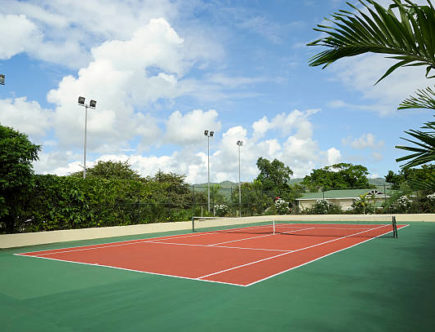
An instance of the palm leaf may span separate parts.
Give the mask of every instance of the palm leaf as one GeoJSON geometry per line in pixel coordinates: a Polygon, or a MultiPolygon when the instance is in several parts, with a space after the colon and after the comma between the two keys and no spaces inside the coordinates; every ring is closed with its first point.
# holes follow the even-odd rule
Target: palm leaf
{"type": "Polygon", "coordinates": [[[435,161],[435,122],[427,122],[421,129],[429,129],[429,131],[424,131],[414,130],[406,131],[404,132],[411,136],[416,140],[407,139],[402,137],[402,139],[413,144],[417,146],[396,146],[396,148],[401,149],[407,151],[414,152],[409,155],[396,159],[397,162],[408,161],[401,167],[406,168],[414,167],[433,162],[435,161]]]}
{"type": "Polygon", "coordinates": [[[319,25],[314,30],[324,33],[328,36],[316,40],[306,45],[309,46],[322,46],[328,48],[310,58],[309,62],[310,66],[321,66],[325,67],[342,58],[367,53],[377,53],[391,55],[399,61],[388,69],[378,82],[388,76],[395,70],[400,67],[412,65],[426,66],[426,77],[430,77],[430,71],[435,68],[435,12],[429,0],[427,6],[419,6],[408,0],[403,3],[399,0],[392,0],[393,4],[387,9],[372,0],[358,0],[368,11],[367,15],[353,5],[347,3],[355,12],[341,10],[332,15],[331,26],[319,25]],[[399,19],[395,14],[391,8],[397,8],[399,12],[399,19]]]}
{"type": "Polygon", "coordinates": [[[425,89],[421,89],[417,90],[416,95],[418,96],[412,96],[406,99],[400,104],[399,109],[431,109],[435,110],[435,91],[430,87],[425,89]]]}

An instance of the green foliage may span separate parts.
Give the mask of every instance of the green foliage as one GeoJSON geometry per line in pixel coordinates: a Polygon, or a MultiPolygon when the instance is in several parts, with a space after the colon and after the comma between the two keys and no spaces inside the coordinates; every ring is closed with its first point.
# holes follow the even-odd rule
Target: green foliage
{"type": "Polygon", "coordinates": [[[354,165],[347,163],[340,163],[334,165],[325,167],[321,169],[315,169],[308,175],[304,179],[302,183],[309,190],[313,192],[321,190],[325,191],[329,190],[346,189],[350,189],[371,188],[367,176],[369,174],[367,168],[361,165],[354,165]]]}
{"type": "Polygon", "coordinates": [[[339,214],[343,212],[340,206],[331,203],[325,200],[317,200],[315,204],[309,209],[304,210],[303,212],[307,214],[339,214]]]}
{"type": "Polygon", "coordinates": [[[435,160],[435,121],[430,122],[426,122],[422,129],[427,129],[427,131],[413,130],[405,131],[405,133],[413,137],[415,140],[404,138],[402,139],[415,145],[413,146],[396,146],[396,148],[412,152],[411,154],[397,159],[396,158],[396,162],[407,161],[403,166],[403,168],[407,168],[414,167],[422,165],[427,164],[435,160]]]}
{"type": "MultiPolygon", "coordinates": [[[[261,182],[255,180],[251,183],[241,183],[242,211],[242,216],[260,215],[264,213],[268,207],[273,206],[274,200],[270,194],[264,192],[261,182]]],[[[237,211],[239,207],[239,193],[237,188],[232,194],[232,203],[237,211]]]]}
{"type": "Polygon", "coordinates": [[[214,205],[214,209],[216,216],[223,217],[228,215],[230,211],[228,206],[225,204],[216,204],[218,205],[214,205]]]}
{"type": "Polygon", "coordinates": [[[408,66],[426,66],[426,76],[429,77],[430,70],[435,69],[435,12],[430,2],[425,6],[420,6],[409,1],[404,4],[399,0],[393,0],[393,5],[388,9],[383,7],[375,1],[369,0],[364,1],[359,0],[368,12],[368,15],[348,2],[348,4],[355,12],[342,10],[333,14],[331,19],[327,19],[333,25],[319,25],[314,30],[324,33],[326,36],[312,42],[307,46],[323,46],[329,48],[317,54],[310,59],[310,66],[316,66],[323,65],[323,68],[340,59],[370,52],[374,53],[387,54],[389,58],[397,60],[396,64],[392,65],[378,81],[386,77],[399,67],[408,66]],[[398,8],[400,18],[393,12],[392,7],[398,8]]]}
{"type": "Polygon", "coordinates": [[[226,201],[224,195],[220,192],[221,186],[218,184],[210,184],[210,198],[211,202],[213,205],[218,204],[222,204],[226,201]]]}
{"type": "Polygon", "coordinates": [[[374,207],[374,203],[375,203],[374,199],[374,195],[364,194],[365,195],[361,195],[353,202],[352,207],[354,213],[360,213],[365,214],[370,213],[374,213],[375,208],[374,207]]]}
{"type": "MultiPolygon", "coordinates": [[[[137,172],[131,169],[131,165],[127,161],[123,162],[119,161],[116,162],[112,161],[99,161],[94,167],[87,169],[86,176],[89,177],[95,177],[107,179],[117,179],[134,180],[138,180],[140,177],[137,172]]],[[[76,172],[71,176],[82,177],[83,173],[81,172],[76,172]]]]}
{"type": "Polygon", "coordinates": [[[398,175],[394,173],[391,169],[385,178],[386,181],[392,184],[392,189],[399,190],[403,184],[406,184],[415,191],[422,191],[427,194],[435,192],[435,165],[424,165],[420,168],[402,168],[398,175]]]}
{"type": "MultiPolygon", "coordinates": [[[[322,46],[328,48],[314,56],[309,61],[311,66],[323,65],[323,68],[342,58],[368,53],[377,53],[389,55],[387,57],[396,61],[376,83],[388,76],[398,68],[409,66],[426,66],[426,78],[435,78],[429,74],[435,67],[435,11],[430,1],[427,1],[427,5],[418,5],[409,0],[404,3],[400,0],[392,0],[393,4],[389,8],[385,8],[373,0],[359,0],[368,13],[365,13],[349,3],[347,4],[356,12],[342,10],[332,15],[331,26],[319,25],[314,30],[322,32],[325,36],[308,44],[308,46],[322,46]],[[397,9],[399,16],[394,13],[393,8],[397,9]]],[[[427,122],[423,128],[430,131],[409,130],[405,132],[414,139],[401,138],[415,146],[396,146],[396,148],[412,152],[408,155],[397,159],[396,162],[407,161],[403,167],[415,167],[435,161],[435,122],[427,122]]],[[[434,92],[430,86],[424,90],[417,90],[417,96],[410,97],[402,102],[398,109],[419,108],[435,110],[434,92]]]]}
{"type": "Polygon", "coordinates": [[[27,222],[21,225],[19,231],[33,231],[67,229],[121,225],[126,225],[164,221],[189,220],[192,215],[192,194],[180,176],[164,174],[165,178],[179,181],[178,184],[162,181],[163,174],[159,174],[159,180],[151,179],[132,180],[124,179],[106,179],[98,177],[90,177],[85,180],[79,177],[71,176],[66,177],[51,175],[36,175],[32,198],[27,210],[26,217],[27,222]]]}
{"type": "Polygon", "coordinates": [[[412,96],[406,99],[400,104],[399,109],[431,109],[435,110],[435,90],[428,86],[425,90],[421,89],[417,90],[417,97],[412,96]]]}
{"type": "Polygon", "coordinates": [[[275,208],[278,214],[280,215],[289,214],[291,211],[290,207],[289,202],[288,202],[281,198],[279,198],[275,200],[275,208]]]}
{"type": "Polygon", "coordinates": [[[7,232],[15,232],[18,220],[23,221],[23,210],[33,184],[33,175],[32,162],[38,159],[38,153],[40,146],[32,144],[25,135],[16,131],[11,128],[0,125],[0,232],[3,227],[7,232]]]}
{"type": "Polygon", "coordinates": [[[262,185],[262,191],[269,194],[273,198],[277,197],[281,197],[287,200],[293,200],[296,195],[293,191],[290,185],[290,178],[292,174],[293,176],[293,171],[282,162],[276,159],[271,162],[264,158],[260,157],[257,161],[257,166],[260,172],[256,179],[257,183],[262,185]]]}
{"type": "Polygon", "coordinates": [[[435,192],[434,188],[435,176],[435,165],[430,166],[424,166],[420,169],[402,169],[399,175],[395,175],[399,182],[394,187],[398,186],[397,191],[391,195],[384,205],[384,213],[435,213],[435,192]],[[422,183],[427,183],[427,186],[420,187],[422,183]]]}

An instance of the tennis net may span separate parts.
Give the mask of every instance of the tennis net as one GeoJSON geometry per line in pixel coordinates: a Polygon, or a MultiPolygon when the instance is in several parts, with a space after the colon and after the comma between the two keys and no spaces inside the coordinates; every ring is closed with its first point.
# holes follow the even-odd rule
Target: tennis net
{"type": "Polygon", "coordinates": [[[294,221],[274,219],[264,216],[260,217],[245,217],[233,218],[211,217],[192,217],[192,232],[214,232],[235,233],[258,234],[270,234],[300,236],[333,237],[365,237],[369,238],[378,237],[398,237],[396,222],[394,217],[383,217],[375,221],[358,220],[324,221],[294,221]]]}

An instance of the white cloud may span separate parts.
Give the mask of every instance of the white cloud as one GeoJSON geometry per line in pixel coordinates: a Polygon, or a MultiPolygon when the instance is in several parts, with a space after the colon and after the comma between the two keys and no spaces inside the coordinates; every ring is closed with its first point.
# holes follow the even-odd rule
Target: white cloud
{"type": "MultiPolygon", "coordinates": [[[[338,149],[332,147],[325,151],[321,150],[314,139],[311,123],[309,118],[314,112],[296,110],[291,112],[280,114],[270,120],[265,117],[261,119],[273,128],[280,128],[279,120],[283,120],[288,125],[292,126],[290,133],[285,136],[284,142],[274,137],[266,138],[260,138],[254,130],[250,136],[247,129],[241,126],[232,127],[210,140],[210,169],[211,181],[238,181],[238,150],[237,141],[242,139],[243,145],[240,150],[241,172],[241,181],[250,181],[258,175],[256,163],[260,156],[270,160],[277,159],[282,161],[294,171],[294,177],[302,177],[308,174],[314,168],[318,168],[339,162],[342,154],[338,149]]],[[[159,170],[186,175],[186,180],[190,183],[207,183],[207,144],[203,132],[205,123],[219,127],[218,113],[213,110],[207,111],[195,110],[184,114],[177,111],[172,113],[166,124],[166,130],[163,136],[165,143],[177,144],[179,148],[174,152],[161,155],[140,155],[136,149],[127,154],[122,152],[116,153],[103,153],[95,160],[89,160],[89,165],[99,160],[129,161],[133,168],[143,176],[152,176],[159,170]]],[[[43,152],[36,168],[39,172],[55,172],[59,174],[66,174],[80,170],[82,155],[68,152],[64,155],[56,153],[43,152]]],[[[282,131],[279,136],[283,135],[282,131]]]]}
{"type": "Polygon", "coordinates": [[[427,87],[430,83],[425,77],[425,67],[414,67],[400,68],[393,72],[391,75],[375,85],[376,82],[394,62],[377,54],[368,54],[355,57],[342,59],[329,67],[337,80],[341,81],[348,90],[355,90],[360,92],[363,98],[372,103],[368,105],[355,105],[346,101],[333,101],[330,106],[337,107],[352,107],[357,109],[373,111],[382,115],[387,115],[396,111],[399,103],[413,93],[418,89],[427,87]]]}
{"type": "MultiPolygon", "coordinates": [[[[38,154],[39,160],[34,163],[34,169],[36,173],[43,174],[56,174],[62,176],[69,175],[74,172],[83,171],[83,155],[78,154],[68,150],[62,151],[46,151],[48,146],[44,144],[42,147],[42,151],[38,154]]],[[[94,163],[91,161],[87,163],[87,167],[91,167],[94,163]]]]}
{"type": "Polygon", "coordinates": [[[253,136],[258,139],[262,138],[267,132],[271,127],[271,125],[268,120],[266,116],[264,116],[264,117],[257,121],[253,123],[252,127],[253,127],[254,132],[253,136]]]}
{"type": "Polygon", "coordinates": [[[381,141],[377,141],[375,135],[371,133],[366,133],[361,136],[361,137],[354,139],[352,137],[348,137],[341,140],[343,145],[348,145],[355,149],[364,149],[368,148],[373,149],[378,149],[383,147],[385,142],[381,141]]]}
{"type": "Polygon", "coordinates": [[[3,31],[0,35],[0,59],[8,59],[17,54],[28,50],[41,40],[41,35],[36,25],[32,22],[24,15],[2,15],[0,12],[0,31],[3,31]]]}
{"type": "Polygon", "coordinates": [[[377,152],[373,152],[372,155],[372,156],[375,161],[379,161],[383,160],[383,155],[381,153],[377,152]]]}
{"type": "Polygon", "coordinates": [[[88,98],[97,100],[97,109],[89,111],[88,125],[89,145],[90,150],[103,152],[108,151],[114,152],[126,146],[130,140],[148,133],[145,137],[145,141],[148,145],[153,140],[158,143],[159,131],[156,121],[149,115],[145,115],[135,110],[148,106],[153,102],[160,99],[171,99],[182,93],[182,89],[179,79],[190,65],[184,59],[183,41],[164,19],[154,19],[134,33],[131,39],[124,41],[116,40],[107,42],[92,50],[94,59],[87,67],[80,70],[77,78],[70,76],[64,77],[57,89],[49,91],[48,101],[57,105],[54,118],[55,129],[61,145],[68,146],[77,146],[81,141],[81,137],[76,134],[82,131],[84,121],[76,102],[78,96],[84,96],[88,98]]]}
{"type": "Polygon", "coordinates": [[[333,147],[327,150],[327,155],[328,165],[333,165],[341,162],[341,152],[335,148],[333,147]]]}
{"type": "Polygon", "coordinates": [[[206,112],[201,110],[194,110],[184,115],[178,111],[172,113],[166,123],[166,129],[165,142],[172,143],[179,145],[196,144],[200,144],[201,142],[205,142],[204,135],[204,130],[211,130],[216,132],[220,130],[221,124],[217,119],[219,114],[214,110],[210,110],[206,112]]]}
{"type": "Polygon", "coordinates": [[[29,135],[33,138],[38,140],[45,136],[51,125],[52,113],[51,111],[44,109],[35,101],[27,101],[26,97],[22,97],[20,98],[0,100],[0,117],[2,125],[8,126],[29,135]]]}
{"type": "MultiPolygon", "coordinates": [[[[18,37],[13,40],[21,46],[11,49],[12,55],[22,52],[26,52],[31,56],[42,60],[61,64],[73,68],[77,68],[86,64],[90,58],[89,49],[105,40],[118,39],[127,39],[136,30],[151,19],[157,17],[173,18],[178,12],[177,5],[165,0],[132,0],[127,3],[121,2],[110,2],[102,0],[97,0],[90,2],[74,1],[67,4],[61,1],[42,0],[36,4],[14,0],[2,3],[0,13],[26,18],[19,20],[15,18],[13,22],[6,22],[1,18],[0,25],[7,24],[3,31],[8,31],[9,38],[18,37]],[[38,38],[28,39],[28,35],[35,37],[30,31],[38,31],[38,38]],[[67,41],[64,36],[68,36],[67,41]]],[[[0,50],[8,49],[7,44],[0,43],[0,50]]]]}
{"type": "Polygon", "coordinates": [[[287,136],[294,132],[297,137],[302,139],[304,138],[311,137],[312,133],[312,125],[308,118],[312,115],[320,111],[316,109],[314,110],[308,110],[303,112],[298,110],[295,110],[289,113],[285,113],[277,114],[270,122],[266,116],[261,119],[253,123],[254,137],[259,138],[264,137],[268,131],[274,129],[278,130],[282,135],[287,136]]]}

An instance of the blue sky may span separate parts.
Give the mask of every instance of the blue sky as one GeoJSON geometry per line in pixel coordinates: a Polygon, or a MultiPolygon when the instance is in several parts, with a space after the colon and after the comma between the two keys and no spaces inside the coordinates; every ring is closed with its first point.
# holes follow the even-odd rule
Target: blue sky
{"type": "Polygon", "coordinates": [[[377,85],[373,85],[392,63],[378,55],[366,55],[339,61],[325,69],[308,67],[308,58],[322,49],[304,46],[320,36],[313,28],[338,9],[348,9],[344,1],[330,0],[287,1],[281,0],[259,1],[152,0],[111,1],[22,1],[6,0],[0,8],[0,72],[6,75],[6,85],[0,87],[0,122],[27,134],[33,142],[42,145],[39,161],[34,163],[35,172],[65,175],[82,169],[83,157],[84,109],[77,105],[78,95],[97,100],[97,108],[88,112],[88,167],[100,160],[126,160],[143,176],[154,175],[157,170],[185,174],[189,183],[207,182],[207,139],[203,134],[204,129],[215,130],[217,135],[210,142],[211,181],[238,180],[238,152],[236,142],[241,139],[244,143],[241,149],[242,181],[250,181],[257,176],[256,160],[260,157],[283,160],[294,172],[294,177],[304,177],[313,169],[341,162],[366,165],[372,177],[384,177],[389,170],[399,171],[399,166],[394,160],[404,153],[396,149],[404,130],[420,127],[432,115],[424,111],[396,111],[398,104],[417,89],[430,85],[424,77],[424,68],[401,69],[377,85]]]}

